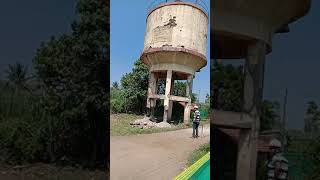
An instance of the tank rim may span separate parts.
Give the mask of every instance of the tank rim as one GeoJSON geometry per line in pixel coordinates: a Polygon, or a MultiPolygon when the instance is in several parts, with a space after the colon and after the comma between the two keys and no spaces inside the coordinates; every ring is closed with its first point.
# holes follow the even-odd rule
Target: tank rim
{"type": "Polygon", "coordinates": [[[159,5],[155,7],[150,10],[149,11],[147,15],[147,18],[145,19],[148,19],[149,15],[154,11],[157,9],[161,8],[165,6],[178,5],[184,5],[191,6],[201,11],[207,18],[208,20],[209,18],[209,17],[208,13],[203,10],[203,9],[196,5],[192,3],[186,2],[167,2],[169,3],[165,3],[159,4],[159,5]]]}
{"type": "Polygon", "coordinates": [[[206,56],[201,53],[198,52],[190,49],[185,48],[173,47],[158,47],[154,48],[150,48],[146,50],[143,51],[140,57],[140,60],[143,60],[143,58],[145,55],[160,52],[180,52],[190,54],[199,58],[204,62],[202,66],[199,69],[199,70],[206,66],[207,65],[207,61],[206,56]]]}

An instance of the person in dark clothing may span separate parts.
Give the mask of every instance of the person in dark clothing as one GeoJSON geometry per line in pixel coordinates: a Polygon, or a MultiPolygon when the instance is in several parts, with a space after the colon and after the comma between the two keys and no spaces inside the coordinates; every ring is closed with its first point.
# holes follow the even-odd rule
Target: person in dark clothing
{"type": "Polygon", "coordinates": [[[198,106],[195,105],[194,107],[195,113],[194,111],[193,124],[193,138],[197,138],[199,137],[198,134],[198,129],[200,122],[200,113],[198,109],[198,106]]]}

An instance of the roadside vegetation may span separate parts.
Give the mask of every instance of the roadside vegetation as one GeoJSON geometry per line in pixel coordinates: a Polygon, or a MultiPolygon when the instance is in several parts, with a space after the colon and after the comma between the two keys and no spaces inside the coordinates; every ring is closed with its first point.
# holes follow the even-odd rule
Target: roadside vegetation
{"type": "Polygon", "coordinates": [[[201,145],[198,149],[197,149],[189,155],[188,159],[187,164],[188,167],[195,163],[197,161],[202,157],[209,152],[210,152],[210,143],[209,143],[201,145]]]}
{"type": "Polygon", "coordinates": [[[61,166],[70,166],[79,168],[98,169],[104,169],[109,166],[107,145],[108,139],[106,135],[108,123],[107,119],[108,109],[108,91],[105,87],[108,81],[106,57],[103,52],[105,51],[108,33],[106,35],[108,24],[105,17],[109,4],[94,0],[78,0],[76,8],[77,20],[72,23],[72,33],[68,35],[54,36],[50,39],[43,42],[37,50],[33,59],[33,71],[21,63],[17,63],[9,65],[0,80],[0,163],[1,167],[13,167],[39,163],[61,166]]]}

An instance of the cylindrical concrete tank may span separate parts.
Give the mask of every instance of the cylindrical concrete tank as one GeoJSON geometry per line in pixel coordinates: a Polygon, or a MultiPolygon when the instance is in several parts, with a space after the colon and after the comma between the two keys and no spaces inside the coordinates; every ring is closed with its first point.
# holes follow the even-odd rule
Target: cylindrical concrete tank
{"type": "Polygon", "coordinates": [[[198,71],[207,64],[206,57],[206,50],[208,27],[208,14],[198,6],[194,4],[185,2],[172,2],[170,3],[165,3],[157,6],[150,11],[147,17],[147,22],[143,52],[141,56],[141,60],[150,67],[150,71],[158,71],[170,69],[177,72],[182,72],[190,74],[194,74],[194,72],[198,71]]]}

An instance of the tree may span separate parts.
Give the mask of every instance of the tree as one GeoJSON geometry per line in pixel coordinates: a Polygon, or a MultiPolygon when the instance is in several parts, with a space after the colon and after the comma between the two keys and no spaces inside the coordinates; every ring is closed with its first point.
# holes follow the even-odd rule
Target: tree
{"type": "Polygon", "coordinates": [[[112,88],[119,89],[119,87],[118,82],[113,82],[112,84],[112,88]]]}
{"type": "Polygon", "coordinates": [[[149,71],[146,65],[141,62],[143,61],[137,60],[134,64],[134,66],[132,70],[132,72],[125,74],[121,79],[121,86],[124,93],[124,97],[126,98],[126,102],[125,106],[127,106],[129,111],[134,112],[135,112],[139,114],[145,113],[144,112],[146,105],[147,94],[148,82],[149,71]]]}
{"type": "Polygon", "coordinates": [[[109,36],[108,26],[110,20],[106,18],[109,3],[108,1],[84,0],[78,0],[76,9],[79,19],[72,24],[72,35],[63,35],[59,37],[52,37],[50,41],[42,44],[37,50],[34,60],[35,69],[43,85],[44,92],[43,105],[51,116],[55,117],[55,122],[48,122],[50,131],[53,137],[51,150],[56,155],[51,161],[65,157],[73,161],[77,161],[86,166],[97,167],[103,163],[108,166],[107,143],[108,140],[106,135],[108,123],[107,119],[108,109],[108,83],[109,79],[107,71],[109,62],[107,62],[106,49],[109,36]]]}
{"type": "Polygon", "coordinates": [[[9,64],[7,69],[6,72],[9,85],[16,88],[27,89],[27,83],[30,78],[29,76],[28,78],[28,67],[18,62],[17,61],[14,65],[9,64]]]}
{"type": "Polygon", "coordinates": [[[209,105],[207,106],[210,107],[210,100],[211,98],[209,94],[206,94],[205,104],[209,105]]]}
{"type": "Polygon", "coordinates": [[[280,117],[279,112],[280,106],[278,102],[273,102],[266,100],[265,99],[262,103],[261,110],[260,122],[261,121],[260,127],[260,131],[269,130],[275,127],[275,125],[279,125],[280,121],[280,117]]]}
{"type": "MultiPolygon", "coordinates": [[[[224,65],[221,63],[216,63],[212,70],[212,85],[214,89],[212,98],[211,98],[213,107],[220,110],[229,111],[241,112],[243,104],[243,83],[244,81],[243,66],[235,66],[230,64],[224,65]]],[[[280,116],[279,115],[279,111],[280,107],[278,102],[272,102],[267,100],[263,100],[261,107],[261,130],[267,130],[273,128],[279,120],[280,116]]]]}
{"type": "Polygon", "coordinates": [[[305,132],[317,132],[319,128],[320,116],[320,111],[318,110],[318,106],[315,101],[310,101],[309,103],[308,101],[308,105],[306,113],[305,122],[305,132]]]}
{"type": "Polygon", "coordinates": [[[244,76],[242,72],[243,67],[241,66],[236,67],[230,64],[228,65],[224,65],[221,63],[217,63],[211,77],[213,82],[212,86],[216,89],[212,97],[213,98],[213,105],[216,106],[215,108],[222,110],[240,112],[242,109],[243,81],[244,79],[244,76]]]}

